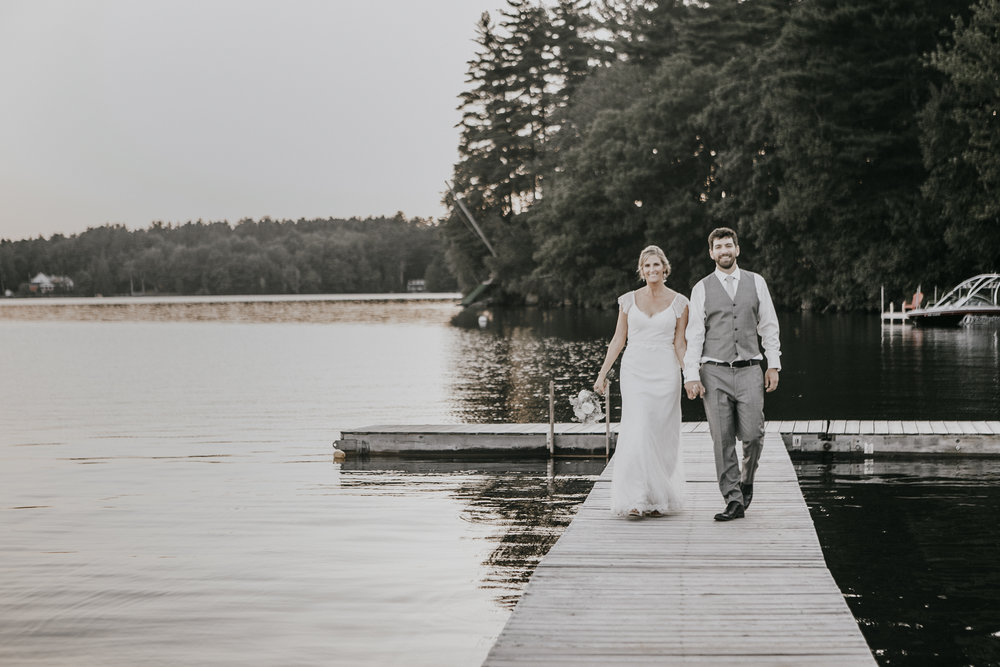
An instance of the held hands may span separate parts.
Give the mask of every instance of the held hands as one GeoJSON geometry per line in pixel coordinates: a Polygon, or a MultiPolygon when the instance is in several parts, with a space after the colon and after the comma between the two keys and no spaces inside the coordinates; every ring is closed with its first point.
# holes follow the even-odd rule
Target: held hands
{"type": "Polygon", "coordinates": [[[684,383],[684,388],[689,399],[694,399],[704,397],[705,393],[705,386],[699,381],[695,380],[684,383]]]}
{"type": "Polygon", "coordinates": [[[770,368],[765,372],[764,381],[765,392],[772,392],[777,389],[779,381],[779,373],[777,369],[770,368]]]}
{"type": "MultiPolygon", "coordinates": [[[[766,392],[770,393],[777,389],[779,382],[779,373],[777,369],[770,368],[766,371],[764,377],[764,387],[766,392]]],[[[705,394],[705,386],[699,381],[691,381],[684,384],[684,388],[689,399],[702,398],[705,394]]]]}

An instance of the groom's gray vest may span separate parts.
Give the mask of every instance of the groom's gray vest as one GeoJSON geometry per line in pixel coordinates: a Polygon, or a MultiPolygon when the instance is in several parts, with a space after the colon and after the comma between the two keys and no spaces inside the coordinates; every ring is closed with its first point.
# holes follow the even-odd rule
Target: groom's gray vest
{"type": "Polygon", "coordinates": [[[760,355],[757,332],[759,303],[755,282],[757,275],[742,269],[734,300],[732,300],[714,273],[701,280],[705,293],[705,339],[702,352],[703,356],[727,362],[750,359],[760,355]]]}

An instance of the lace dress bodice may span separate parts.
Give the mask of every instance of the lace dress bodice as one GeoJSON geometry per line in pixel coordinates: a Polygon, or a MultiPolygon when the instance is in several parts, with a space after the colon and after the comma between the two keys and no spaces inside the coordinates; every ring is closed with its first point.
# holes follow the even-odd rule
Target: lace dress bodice
{"type": "Polygon", "coordinates": [[[628,317],[628,345],[673,350],[676,323],[678,318],[682,313],[688,302],[687,298],[680,294],[676,295],[670,306],[663,310],[649,315],[642,311],[635,303],[635,291],[621,296],[618,301],[621,307],[628,317]]]}

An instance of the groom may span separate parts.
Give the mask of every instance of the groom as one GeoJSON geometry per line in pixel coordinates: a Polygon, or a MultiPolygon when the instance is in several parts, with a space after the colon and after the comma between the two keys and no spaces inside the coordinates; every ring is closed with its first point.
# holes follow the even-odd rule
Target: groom
{"type": "Polygon", "coordinates": [[[716,270],[693,286],[689,307],[689,322],[686,329],[687,351],[684,360],[684,387],[689,399],[702,398],[713,441],[719,488],[727,505],[724,511],[714,516],[718,522],[742,518],[752,499],[754,478],[763,444],[764,426],[763,406],[764,391],[771,392],[778,387],[780,363],[779,325],[766,283],[760,275],[739,269],[736,260],[740,253],[737,235],[731,228],[714,229],[708,237],[709,254],[716,264],[716,270]],[[742,474],[735,443],[737,437],[743,442],[742,474]],[[761,374],[761,362],[766,355],[767,371],[761,374]]]}

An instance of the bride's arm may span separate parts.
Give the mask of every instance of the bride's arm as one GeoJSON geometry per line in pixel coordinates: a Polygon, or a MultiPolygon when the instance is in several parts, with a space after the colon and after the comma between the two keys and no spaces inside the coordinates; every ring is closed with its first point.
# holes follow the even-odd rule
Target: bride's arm
{"type": "Polygon", "coordinates": [[[615,332],[612,339],[609,344],[605,360],[600,371],[597,379],[594,384],[594,390],[601,395],[605,393],[607,382],[607,375],[619,355],[626,344],[628,327],[627,320],[627,314],[620,308],[615,332]]]}
{"type": "Polygon", "coordinates": [[[686,331],[689,315],[688,307],[685,305],[682,314],[677,320],[675,327],[674,349],[679,365],[683,370],[684,364],[684,358],[687,350],[686,331]]]}

